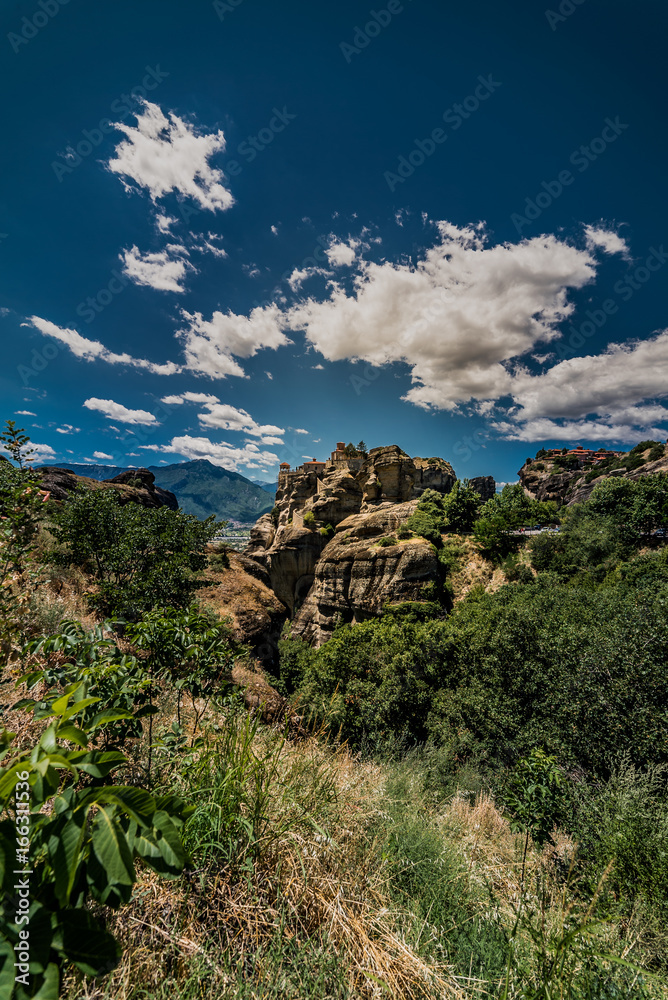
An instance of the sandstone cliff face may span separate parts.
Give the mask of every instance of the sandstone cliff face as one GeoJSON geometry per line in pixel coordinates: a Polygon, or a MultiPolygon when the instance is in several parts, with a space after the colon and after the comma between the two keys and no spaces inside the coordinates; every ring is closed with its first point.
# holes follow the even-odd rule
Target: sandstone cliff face
{"type": "Polygon", "coordinates": [[[412,459],[417,474],[413,484],[412,497],[419,497],[426,489],[432,489],[443,494],[449,493],[452,489],[457,477],[450,463],[440,458],[432,458],[428,459],[417,457],[412,459]]]}
{"type": "MultiPolygon", "coordinates": [[[[318,646],[329,637],[336,621],[355,622],[381,613],[384,603],[423,599],[426,584],[437,579],[438,563],[434,548],[422,538],[398,540],[394,534],[413,512],[421,495],[429,488],[444,494],[450,492],[457,478],[451,464],[439,458],[412,458],[396,445],[372,449],[363,461],[338,462],[317,473],[309,471],[291,472],[280,478],[274,518],[265,514],[254,526],[246,553],[266,569],[272,590],[293,617],[292,631],[318,646]],[[393,536],[394,544],[379,545],[381,538],[393,536]]],[[[494,489],[493,479],[485,479],[480,486],[494,489]]]]}
{"type": "Polygon", "coordinates": [[[178,510],[178,501],[173,493],[155,486],[153,473],[145,469],[138,469],[125,472],[111,480],[101,481],[79,476],[68,470],[56,468],[44,468],[39,470],[42,480],[42,488],[50,492],[52,500],[63,501],[79,486],[94,490],[111,489],[117,493],[122,504],[133,502],[147,508],[157,508],[165,506],[173,510],[178,510]]]}
{"type": "Polygon", "coordinates": [[[423,599],[425,585],[436,579],[438,566],[435,549],[422,538],[413,538],[385,546],[378,545],[381,538],[387,538],[415,509],[417,501],[400,504],[386,503],[374,511],[349,517],[340,523],[335,536],[325,549],[315,568],[314,580],[306,598],[294,617],[291,632],[315,646],[321,645],[331,634],[338,621],[357,622],[380,614],[385,603],[423,599]]]}

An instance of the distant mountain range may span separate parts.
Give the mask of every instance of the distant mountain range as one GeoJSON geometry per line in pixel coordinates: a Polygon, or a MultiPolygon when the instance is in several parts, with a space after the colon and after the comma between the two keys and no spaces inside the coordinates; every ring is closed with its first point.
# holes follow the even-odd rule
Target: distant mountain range
{"type": "MultiPolygon", "coordinates": [[[[182,509],[203,519],[213,514],[217,519],[232,520],[250,524],[263,514],[271,510],[274,504],[275,484],[260,484],[252,481],[239,474],[214,465],[206,460],[195,460],[170,465],[146,467],[154,474],[156,485],[175,494],[182,509]]],[[[78,475],[100,480],[108,480],[126,471],[128,467],[116,467],[94,464],[54,463],[50,467],[69,469],[78,475]]]]}

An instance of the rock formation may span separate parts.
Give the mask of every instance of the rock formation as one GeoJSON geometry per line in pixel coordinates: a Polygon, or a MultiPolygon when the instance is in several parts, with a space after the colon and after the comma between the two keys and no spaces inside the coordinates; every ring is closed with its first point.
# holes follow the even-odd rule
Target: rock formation
{"type": "Polygon", "coordinates": [[[493,498],[496,490],[496,484],[494,478],[490,476],[485,477],[476,477],[470,480],[470,485],[480,496],[483,501],[484,502],[493,498]]]}
{"type": "Polygon", "coordinates": [[[381,539],[390,535],[411,515],[426,488],[448,494],[457,478],[450,464],[439,458],[411,458],[396,445],[372,449],[366,457],[347,458],[340,446],[327,463],[309,462],[294,472],[286,465],[281,470],[274,511],[260,518],[252,530],[246,554],[266,569],[272,591],[293,616],[293,632],[318,645],[327,638],[337,620],[355,621],[381,613],[384,603],[420,599],[427,584],[437,576],[437,558],[432,546],[419,537],[378,545],[381,539]]]}
{"type": "Polygon", "coordinates": [[[328,543],[315,567],[312,585],[293,619],[292,633],[317,646],[327,639],[339,621],[358,622],[380,613],[385,603],[424,599],[426,586],[437,577],[438,563],[435,548],[424,539],[416,537],[405,540],[392,539],[393,544],[378,545],[381,539],[387,539],[415,510],[417,500],[399,504],[384,503],[374,511],[350,516],[339,524],[334,538],[328,543]]]}
{"type": "Polygon", "coordinates": [[[206,572],[206,585],[197,591],[199,599],[210,605],[217,613],[231,617],[231,626],[237,641],[247,646],[252,657],[258,660],[264,668],[270,671],[276,667],[278,659],[278,641],[288,613],[286,608],[273,593],[267,572],[257,561],[239,553],[228,551],[229,567],[219,571],[209,568],[206,572]]]}
{"type": "Polygon", "coordinates": [[[649,447],[635,459],[631,453],[617,453],[617,462],[622,464],[620,468],[604,469],[591,462],[584,462],[580,467],[570,470],[561,469],[550,454],[534,459],[528,458],[518,473],[520,482],[530,496],[541,501],[554,500],[559,506],[585,502],[591,495],[595,487],[609,477],[620,477],[637,480],[644,476],[659,472],[668,473],[668,448],[664,447],[664,455],[653,462],[648,460],[649,447]],[[633,467],[638,459],[645,459],[637,468],[633,467]],[[626,469],[625,462],[631,467],[626,469]]]}
{"type": "Polygon", "coordinates": [[[42,479],[42,488],[50,493],[52,500],[65,501],[78,486],[93,490],[110,489],[117,493],[122,504],[133,502],[147,508],[157,508],[165,506],[173,510],[178,510],[178,502],[173,493],[155,486],[153,473],[145,469],[138,469],[123,473],[111,480],[101,481],[80,476],[68,470],[54,467],[46,467],[38,470],[42,479]]]}

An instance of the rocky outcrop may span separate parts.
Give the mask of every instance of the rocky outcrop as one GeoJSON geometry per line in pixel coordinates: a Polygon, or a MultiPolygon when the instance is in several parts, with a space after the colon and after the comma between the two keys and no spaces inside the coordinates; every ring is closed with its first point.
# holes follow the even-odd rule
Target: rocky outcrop
{"type": "Polygon", "coordinates": [[[111,480],[101,481],[80,476],[68,470],[52,467],[47,467],[39,470],[42,480],[42,488],[50,493],[51,499],[59,501],[66,501],[71,493],[79,487],[93,490],[108,489],[116,492],[122,504],[133,502],[147,508],[167,507],[173,510],[178,510],[178,502],[174,494],[155,486],[153,474],[144,468],[125,472],[111,480]]]}
{"type": "Polygon", "coordinates": [[[427,489],[431,489],[443,494],[449,493],[452,489],[457,477],[450,463],[440,458],[424,458],[416,457],[412,460],[416,470],[416,477],[413,484],[412,497],[418,497],[427,489]]]}
{"type": "MultiPolygon", "coordinates": [[[[457,480],[452,465],[440,458],[412,458],[396,445],[372,449],[365,457],[349,461],[342,455],[312,472],[311,463],[295,471],[281,471],[274,514],[261,517],[254,527],[246,554],[266,569],[271,588],[293,618],[292,631],[318,646],[329,636],[337,621],[354,622],[379,614],[386,603],[425,599],[425,585],[439,580],[439,565],[434,547],[421,538],[398,539],[396,532],[415,510],[419,498],[428,488],[447,495],[457,480]]],[[[489,477],[480,480],[480,490],[494,490],[494,480],[489,477]]]]}
{"type": "Polygon", "coordinates": [[[235,639],[249,648],[250,655],[270,671],[276,667],[278,660],[278,643],[283,625],[287,617],[287,610],[271,590],[268,572],[254,560],[234,551],[228,551],[229,567],[218,571],[209,568],[206,572],[206,585],[198,590],[198,597],[217,612],[230,618],[235,639]]]}
{"type": "Polygon", "coordinates": [[[652,462],[648,461],[649,447],[639,458],[645,457],[645,461],[636,468],[631,467],[635,464],[632,454],[619,456],[621,467],[609,470],[599,469],[594,465],[588,465],[572,470],[564,470],[548,458],[528,459],[518,473],[519,479],[526,492],[532,497],[541,501],[554,501],[560,506],[568,506],[588,500],[596,486],[606,479],[619,477],[637,480],[645,476],[660,472],[668,474],[668,448],[664,448],[664,456],[652,462]],[[629,468],[622,464],[628,459],[629,468]]]}
{"type": "Polygon", "coordinates": [[[496,486],[494,478],[490,476],[484,477],[475,477],[469,481],[470,485],[480,496],[483,501],[484,502],[491,499],[495,496],[496,486]]]}
{"type": "Polygon", "coordinates": [[[412,498],[414,485],[417,478],[417,471],[412,459],[396,445],[372,449],[356,477],[363,491],[363,500],[365,505],[372,505],[388,501],[403,502],[412,498]]]}
{"type": "Polygon", "coordinates": [[[437,556],[433,546],[421,538],[398,540],[391,536],[416,508],[417,500],[400,504],[385,503],[373,511],[351,516],[340,523],[334,537],[326,547],[316,565],[313,582],[306,598],[294,617],[291,632],[315,646],[321,645],[330,635],[338,622],[358,622],[380,614],[385,604],[424,599],[425,586],[437,578],[438,570],[437,556]],[[393,544],[378,544],[392,537],[393,544]]]}
{"type": "Polygon", "coordinates": [[[115,484],[131,486],[147,492],[154,498],[160,501],[159,505],[166,506],[170,509],[174,510],[178,509],[178,502],[176,496],[171,492],[155,485],[155,475],[147,469],[141,468],[126,471],[111,479],[103,481],[109,484],[115,484]]]}
{"type": "MultiPolygon", "coordinates": [[[[303,601],[313,581],[316,564],[328,540],[319,531],[300,526],[288,525],[279,529],[270,548],[254,552],[252,557],[266,569],[271,588],[276,596],[292,614],[297,606],[303,601]]],[[[245,551],[249,556],[250,550],[245,551]]]]}

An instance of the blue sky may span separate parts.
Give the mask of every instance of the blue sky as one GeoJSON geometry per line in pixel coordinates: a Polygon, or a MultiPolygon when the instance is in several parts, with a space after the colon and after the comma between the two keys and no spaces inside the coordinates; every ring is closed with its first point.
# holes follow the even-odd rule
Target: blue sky
{"type": "Polygon", "coordinates": [[[3,183],[0,189],[0,302],[2,419],[14,418],[31,434],[44,461],[141,465],[203,457],[254,478],[272,479],[279,462],[326,455],[338,440],[399,445],[411,454],[445,456],[463,478],[487,473],[511,482],[523,459],[542,445],[581,443],[615,448],[667,434],[668,309],[664,293],[668,271],[664,45],[668,13],[663,3],[560,0],[549,8],[529,2],[446,4],[423,0],[315,5],[249,0],[144,0],[140,3],[72,0],[2,3],[3,183]]]}

